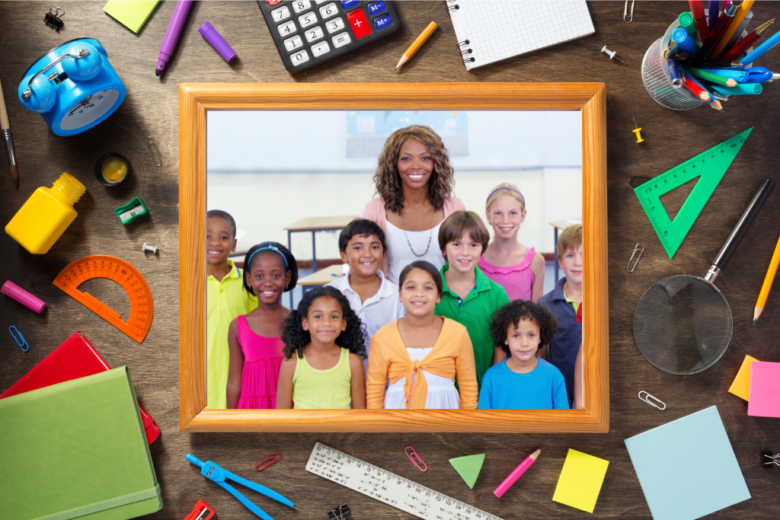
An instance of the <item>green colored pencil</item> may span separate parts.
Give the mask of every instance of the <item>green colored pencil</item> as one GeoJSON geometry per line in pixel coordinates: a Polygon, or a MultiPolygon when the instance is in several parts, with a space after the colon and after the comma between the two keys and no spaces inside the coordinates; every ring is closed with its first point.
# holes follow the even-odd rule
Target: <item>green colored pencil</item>
{"type": "Polygon", "coordinates": [[[724,77],[714,73],[693,67],[686,67],[690,74],[700,79],[706,80],[716,84],[728,87],[735,87],[739,84],[733,79],[724,77]]]}

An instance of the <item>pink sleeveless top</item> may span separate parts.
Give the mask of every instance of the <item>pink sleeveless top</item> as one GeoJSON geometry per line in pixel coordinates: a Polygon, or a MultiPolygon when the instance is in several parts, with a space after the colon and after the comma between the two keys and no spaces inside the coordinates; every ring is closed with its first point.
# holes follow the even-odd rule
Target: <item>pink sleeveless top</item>
{"type": "Polygon", "coordinates": [[[531,300],[532,288],[534,281],[534,275],[531,269],[531,265],[535,251],[534,247],[529,247],[523,261],[518,264],[510,266],[496,266],[487,262],[484,257],[480,258],[479,267],[482,270],[486,277],[502,286],[505,290],[510,300],[513,301],[518,299],[525,300],[531,300]]]}
{"type": "Polygon", "coordinates": [[[284,358],[283,351],[284,345],[279,337],[268,338],[258,335],[252,331],[247,322],[245,316],[241,315],[238,319],[238,341],[245,359],[241,383],[241,394],[237,405],[237,409],[275,409],[276,403],[276,396],[280,367],[284,358]]]}

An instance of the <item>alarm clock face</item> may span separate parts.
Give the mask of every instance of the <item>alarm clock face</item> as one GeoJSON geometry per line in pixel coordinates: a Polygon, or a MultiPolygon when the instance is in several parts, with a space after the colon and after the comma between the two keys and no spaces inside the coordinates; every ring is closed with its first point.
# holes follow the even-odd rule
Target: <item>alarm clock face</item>
{"type": "Polygon", "coordinates": [[[85,97],[68,109],[61,121],[60,126],[62,130],[74,130],[88,125],[102,116],[115,105],[120,93],[115,89],[106,89],[92,94],[85,97]]]}

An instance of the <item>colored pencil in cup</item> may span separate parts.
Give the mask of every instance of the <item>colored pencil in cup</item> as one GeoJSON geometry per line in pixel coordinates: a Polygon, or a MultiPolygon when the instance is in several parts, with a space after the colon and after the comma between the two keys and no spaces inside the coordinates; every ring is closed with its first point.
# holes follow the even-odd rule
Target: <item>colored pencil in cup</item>
{"type": "Polygon", "coordinates": [[[774,18],[759,27],[744,38],[738,41],[732,48],[722,55],[720,59],[727,61],[735,60],[744,53],[760,39],[767,30],[771,27],[775,20],[774,18]]]}
{"type": "Polygon", "coordinates": [[[738,83],[735,79],[725,77],[715,73],[692,67],[685,68],[691,74],[697,78],[706,80],[716,84],[728,87],[736,87],[738,83]]]}
{"type": "Polygon", "coordinates": [[[745,0],[736,12],[731,22],[725,30],[723,35],[719,41],[712,49],[711,56],[716,59],[721,56],[727,45],[731,40],[755,1],[756,0],[745,0]]]}
{"type": "Polygon", "coordinates": [[[759,318],[763,311],[772,285],[775,278],[778,267],[780,264],[780,239],[778,239],[772,258],[755,307],[754,314],[754,322],[759,318]]]}
{"type": "Polygon", "coordinates": [[[410,59],[429,38],[438,27],[438,26],[433,20],[414,41],[404,53],[398,63],[395,69],[397,71],[410,59]]]}
{"type": "Polygon", "coordinates": [[[709,34],[709,30],[705,14],[702,0],[689,0],[689,5],[697,27],[701,40],[705,41],[709,34]]]}

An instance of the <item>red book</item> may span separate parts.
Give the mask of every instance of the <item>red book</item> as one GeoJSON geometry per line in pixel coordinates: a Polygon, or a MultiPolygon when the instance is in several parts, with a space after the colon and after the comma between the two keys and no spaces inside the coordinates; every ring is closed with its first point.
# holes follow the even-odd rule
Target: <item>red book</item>
{"type": "MultiPolygon", "coordinates": [[[[60,383],[110,370],[111,368],[82,333],[77,331],[0,396],[0,399],[60,383]]],[[[138,403],[140,414],[142,418],[148,444],[153,443],[161,433],[160,428],[150,414],[138,403]]]]}

